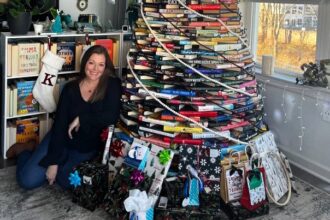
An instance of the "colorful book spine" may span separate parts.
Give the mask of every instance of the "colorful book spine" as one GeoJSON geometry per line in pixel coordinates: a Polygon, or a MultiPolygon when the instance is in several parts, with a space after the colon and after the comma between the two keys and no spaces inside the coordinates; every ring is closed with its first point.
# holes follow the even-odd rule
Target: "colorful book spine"
{"type": "MultiPolygon", "coordinates": [[[[162,114],[161,116],[161,120],[167,120],[181,122],[187,121],[187,120],[181,117],[174,115],[166,114],[162,114]]],[[[199,122],[201,120],[200,117],[188,117],[191,119],[197,122],[199,122]]]]}
{"type": "Polygon", "coordinates": [[[40,111],[39,110],[39,105],[38,103],[33,96],[32,92],[35,82],[36,81],[22,81],[16,83],[17,93],[17,114],[19,115],[31,113],[40,111]]]}
{"type": "Polygon", "coordinates": [[[183,96],[192,97],[196,96],[196,92],[192,91],[183,90],[167,89],[162,89],[161,88],[160,93],[172,95],[176,95],[183,96]]]}
{"type": "Polygon", "coordinates": [[[163,130],[167,132],[185,133],[202,133],[203,131],[203,129],[198,127],[194,127],[178,126],[173,127],[169,126],[165,126],[164,125],[163,130]]]}

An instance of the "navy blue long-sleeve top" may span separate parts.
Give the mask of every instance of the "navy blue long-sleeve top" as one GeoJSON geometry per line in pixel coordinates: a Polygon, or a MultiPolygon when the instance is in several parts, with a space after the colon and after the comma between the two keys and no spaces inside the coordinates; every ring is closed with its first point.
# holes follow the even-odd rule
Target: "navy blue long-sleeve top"
{"type": "Polygon", "coordinates": [[[63,153],[66,147],[77,150],[78,152],[85,153],[95,151],[101,144],[100,135],[103,129],[112,124],[115,124],[119,118],[121,103],[121,83],[119,78],[109,78],[109,81],[104,99],[93,103],[85,101],[81,95],[78,81],[72,81],[66,84],[61,94],[57,108],[55,121],[52,129],[50,141],[47,154],[40,162],[39,164],[44,167],[48,167],[50,165],[59,165],[64,163],[63,153]],[[78,132],[72,131],[73,139],[69,139],[68,132],[69,124],[79,115],[80,127],[78,132]]]}

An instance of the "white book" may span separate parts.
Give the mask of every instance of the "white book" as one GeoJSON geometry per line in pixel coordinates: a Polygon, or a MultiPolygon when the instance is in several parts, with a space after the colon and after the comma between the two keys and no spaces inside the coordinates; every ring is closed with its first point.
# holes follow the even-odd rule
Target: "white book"
{"type": "Polygon", "coordinates": [[[227,69],[240,67],[244,67],[245,64],[243,63],[235,63],[236,65],[230,63],[227,63],[223,64],[202,64],[202,66],[213,69],[227,69]]]}
{"type": "Polygon", "coordinates": [[[233,104],[221,105],[217,105],[209,104],[211,105],[198,106],[194,106],[195,109],[200,112],[209,111],[214,111],[229,110],[227,109],[231,110],[235,107],[234,106],[233,104]]]}
{"type": "MultiPolygon", "coordinates": [[[[159,93],[151,91],[149,92],[158,98],[171,99],[173,99],[177,97],[177,95],[173,95],[161,93],[159,93]]],[[[148,96],[149,94],[146,90],[142,89],[139,89],[138,92],[140,94],[148,96]]]]}
{"type": "Polygon", "coordinates": [[[227,131],[217,132],[218,133],[221,135],[218,135],[211,132],[195,133],[192,134],[192,138],[195,139],[200,139],[217,138],[222,138],[222,136],[230,137],[230,132],[228,129],[227,131]]]}
{"type": "Polygon", "coordinates": [[[139,117],[139,121],[140,120],[144,122],[156,124],[165,126],[169,126],[173,127],[179,124],[177,123],[179,122],[165,121],[161,120],[148,117],[147,117],[140,115],[139,117]]]}
{"type": "Polygon", "coordinates": [[[177,134],[178,133],[170,133],[154,129],[146,127],[141,126],[140,125],[139,130],[155,134],[157,134],[168,137],[174,138],[177,134]]]}
{"type": "Polygon", "coordinates": [[[132,125],[136,125],[138,124],[134,121],[130,120],[126,118],[121,114],[120,115],[120,119],[128,126],[132,125]]]}

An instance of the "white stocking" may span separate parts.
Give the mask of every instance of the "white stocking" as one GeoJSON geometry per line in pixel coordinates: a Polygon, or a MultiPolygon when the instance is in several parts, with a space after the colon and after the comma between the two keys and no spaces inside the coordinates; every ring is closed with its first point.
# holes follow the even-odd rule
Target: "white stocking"
{"type": "Polygon", "coordinates": [[[55,111],[56,109],[56,103],[53,94],[53,90],[56,83],[59,70],[61,70],[62,66],[65,62],[65,59],[62,58],[52,53],[48,50],[47,50],[42,60],[43,65],[41,71],[33,89],[33,95],[34,97],[45,110],[50,113],[55,111]]]}

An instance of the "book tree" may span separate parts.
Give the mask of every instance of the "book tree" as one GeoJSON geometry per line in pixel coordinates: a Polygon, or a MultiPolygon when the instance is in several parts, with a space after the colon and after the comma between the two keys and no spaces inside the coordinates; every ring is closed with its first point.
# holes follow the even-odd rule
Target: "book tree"
{"type": "MultiPolygon", "coordinates": [[[[106,207],[109,213],[118,217],[129,211],[132,219],[141,214],[143,219],[152,219],[152,212],[156,219],[188,219],[204,217],[216,218],[222,215],[224,211],[233,216],[234,210],[245,210],[244,216],[253,216],[255,212],[240,205],[243,190],[244,166],[243,162],[248,162],[247,144],[251,139],[266,130],[263,120],[263,107],[254,73],[254,63],[247,43],[246,34],[242,24],[237,0],[144,0],[133,9],[140,14],[132,27],[133,43],[128,55],[128,71],[123,80],[123,106],[119,123],[115,130],[110,147],[109,165],[112,177],[109,191],[106,197],[106,207]],[[130,191],[137,188],[142,191],[130,191]]],[[[259,207],[259,214],[268,212],[268,206],[263,202],[259,207]]]]}

